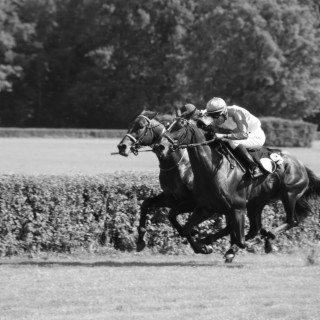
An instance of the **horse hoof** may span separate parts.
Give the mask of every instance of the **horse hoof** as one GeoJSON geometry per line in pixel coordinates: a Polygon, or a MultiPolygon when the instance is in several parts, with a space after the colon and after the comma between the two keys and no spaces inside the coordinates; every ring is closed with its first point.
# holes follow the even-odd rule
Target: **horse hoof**
{"type": "Polygon", "coordinates": [[[256,251],[255,247],[254,246],[254,245],[249,244],[251,245],[248,244],[246,248],[247,252],[251,253],[255,253],[256,251]]]}
{"type": "Polygon", "coordinates": [[[211,254],[213,252],[213,248],[210,246],[204,245],[198,248],[194,249],[194,252],[198,254],[200,253],[201,254],[211,254]]]}
{"type": "Polygon", "coordinates": [[[234,254],[228,254],[226,255],[225,256],[225,263],[232,263],[233,260],[235,256],[234,254]]]}
{"type": "Polygon", "coordinates": [[[145,247],[146,246],[146,242],[143,240],[139,241],[137,244],[136,251],[138,252],[142,251],[145,247]]]}
{"type": "Polygon", "coordinates": [[[206,254],[210,254],[214,251],[213,250],[212,246],[205,245],[204,247],[203,245],[203,250],[204,252],[202,253],[206,254]]]}
{"type": "Polygon", "coordinates": [[[209,245],[213,242],[208,240],[211,240],[207,238],[209,237],[202,237],[198,239],[198,243],[199,241],[202,245],[206,246],[204,245],[209,245]]]}
{"type": "Polygon", "coordinates": [[[190,235],[193,236],[199,235],[200,232],[196,229],[194,228],[190,231],[190,235]]]}
{"type": "Polygon", "coordinates": [[[271,242],[267,239],[265,242],[265,247],[264,245],[265,253],[267,254],[272,252],[273,251],[273,247],[271,242]]]}

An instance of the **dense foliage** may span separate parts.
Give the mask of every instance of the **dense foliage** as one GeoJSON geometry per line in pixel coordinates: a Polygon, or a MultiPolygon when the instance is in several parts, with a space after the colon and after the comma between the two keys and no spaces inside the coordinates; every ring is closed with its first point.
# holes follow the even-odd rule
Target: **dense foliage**
{"type": "Polygon", "coordinates": [[[265,145],[269,147],[311,147],[313,141],[317,138],[316,134],[317,130],[317,125],[308,122],[302,121],[296,121],[279,118],[268,117],[260,118],[262,127],[264,131],[266,136],[266,140],[265,145]]]}
{"type": "MultiPolygon", "coordinates": [[[[4,175],[0,176],[0,256],[13,255],[26,253],[55,252],[72,252],[76,250],[87,250],[91,252],[106,252],[110,250],[135,250],[140,207],[143,200],[160,192],[157,174],[118,173],[118,174],[93,176],[36,176],[4,175]]],[[[179,237],[168,221],[166,209],[151,209],[147,222],[147,249],[157,252],[174,254],[190,251],[189,245],[179,237]]],[[[319,245],[320,238],[319,203],[314,202],[314,214],[298,227],[288,231],[277,239],[276,245],[279,250],[288,250],[295,247],[319,245]]],[[[268,229],[277,226],[284,217],[282,205],[278,203],[274,203],[265,208],[263,215],[263,223],[268,229]]],[[[201,224],[201,230],[210,233],[222,226],[223,221],[217,218],[201,224]]],[[[218,242],[214,248],[216,252],[224,252],[229,245],[228,238],[218,242]]],[[[263,242],[258,237],[251,248],[257,252],[263,252],[263,242]]]]}
{"type": "Polygon", "coordinates": [[[14,126],[112,128],[126,127],[128,123],[142,108],[157,109],[167,113],[188,100],[202,108],[209,97],[220,96],[233,103],[246,107],[258,116],[278,116],[295,119],[311,116],[320,111],[319,29],[320,16],[318,0],[214,0],[89,0],[1,0],[0,5],[0,126],[14,126]]]}

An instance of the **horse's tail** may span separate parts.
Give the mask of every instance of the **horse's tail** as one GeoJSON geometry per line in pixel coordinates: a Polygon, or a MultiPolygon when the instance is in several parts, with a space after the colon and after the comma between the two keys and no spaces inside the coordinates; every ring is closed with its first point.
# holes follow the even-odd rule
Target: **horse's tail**
{"type": "Polygon", "coordinates": [[[312,170],[307,167],[304,168],[306,169],[308,176],[309,180],[309,184],[307,189],[303,196],[307,199],[311,198],[315,198],[320,197],[320,179],[312,170]]]}
{"type": "Polygon", "coordinates": [[[314,172],[310,169],[307,167],[305,167],[309,179],[309,183],[307,188],[301,198],[299,198],[296,204],[296,213],[298,217],[302,219],[306,217],[310,214],[312,214],[312,208],[309,200],[314,199],[320,197],[320,178],[316,176],[314,172]]]}

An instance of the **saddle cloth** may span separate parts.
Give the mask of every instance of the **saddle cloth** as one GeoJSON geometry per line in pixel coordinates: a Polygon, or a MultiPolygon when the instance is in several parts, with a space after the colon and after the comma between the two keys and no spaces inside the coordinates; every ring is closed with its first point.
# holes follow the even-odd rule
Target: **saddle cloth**
{"type": "Polygon", "coordinates": [[[267,171],[271,173],[275,171],[283,162],[284,161],[281,155],[282,151],[280,149],[276,149],[267,147],[261,147],[263,148],[255,149],[248,149],[248,151],[251,155],[254,160],[258,165],[262,167],[267,171]]]}
{"type": "MultiPolygon", "coordinates": [[[[266,147],[261,147],[263,148],[253,149],[247,149],[250,154],[259,167],[264,169],[264,172],[268,172],[271,173],[275,171],[283,162],[284,161],[281,154],[282,154],[282,150],[266,147]]],[[[239,163],[245,168],[241,161],[229,146],[226,142],[224,145],[228,151],[228,152],[232,154],[233,157],[237,159],[238,163],[239,163]]]]}

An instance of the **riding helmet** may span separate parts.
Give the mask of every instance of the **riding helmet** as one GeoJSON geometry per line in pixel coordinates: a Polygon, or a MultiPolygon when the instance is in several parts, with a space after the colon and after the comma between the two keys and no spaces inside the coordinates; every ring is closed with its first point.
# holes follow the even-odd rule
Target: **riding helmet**
{"type": "Polygon", "coordinates": [[[206,108],[206,113],[209,114],[222,114],[226,112],[226,110],[227,106],[225,101],[221,98],[217,97],[215,97],[208,101],[206,108]]]}

